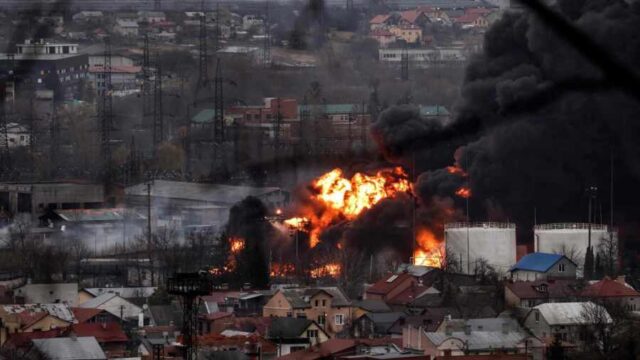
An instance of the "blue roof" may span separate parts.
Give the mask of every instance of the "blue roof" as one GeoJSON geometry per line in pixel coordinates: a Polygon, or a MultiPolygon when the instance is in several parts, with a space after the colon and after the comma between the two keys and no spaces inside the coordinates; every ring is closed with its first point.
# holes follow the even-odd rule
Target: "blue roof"
{"type": "Polygon", "coordinates": [[[512,267],[510,271],[519,270],[531,271],[540,272],[545,272],[549,269],[562,258],[565,257],[560,254],[556,254],[542,253],[536,252],[538,253],[532,253],[524,256],[512,267]]]}

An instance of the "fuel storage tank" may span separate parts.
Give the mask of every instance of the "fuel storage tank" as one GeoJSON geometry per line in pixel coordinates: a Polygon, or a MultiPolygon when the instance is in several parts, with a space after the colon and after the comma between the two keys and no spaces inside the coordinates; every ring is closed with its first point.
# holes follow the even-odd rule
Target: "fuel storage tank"
{"type": "Polygon", "coordinates": [[[455,263],[454,269],[462,273],[471,274],[475,273],[477,267],[485,263],[491,266],[500,273],[505,273],[516,261],[516,226],[512,223],[482,222],[460,222],[445,224],[445,237],[447,260],[455,263]]]}
{"type": "Polygon", "coordinates": [[[616,228],[611,233],[607,225],[582,223],[552,223],[548,224],[542,224],[534,226],[534,248],[536,252],[553,253],[564,254],[578,264],[578,268],[582,268],[584,263],[584,258],[589,240],[589,226],[591,229],[591,243],[594,251],[594,255],[601,251],[607,252],[613,250],[616,252],[615,257],[617,259],[617,252],[618,236],[616,228]]]}

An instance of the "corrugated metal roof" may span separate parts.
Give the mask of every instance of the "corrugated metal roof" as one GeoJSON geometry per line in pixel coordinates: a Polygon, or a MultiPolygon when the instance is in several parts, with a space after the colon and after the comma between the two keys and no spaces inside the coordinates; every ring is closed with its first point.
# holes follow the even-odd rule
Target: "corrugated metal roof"
{"type": "Polygon", "coordinates": [[[510,271],[520,270],[540,272],[545,272],[551,268],[555,264],[564,256],[560,254],[556,254],[542,253],[538,252],[529,254],[523,257],[512,267],[510,271]]]}
{"type": "Polygon", "coordinates": [[[592,323],[591,315],[596,311],[601,314],[606,318],[608,322],[612,321],[607,311],[602,307],[591,302],[571,302],[567,303],[545,303],[534,307],[532,311],[539,311],[549,325],[564,325],[587,324],[592,323]]]}
{"type": "Polygon", "coordinates": [[[519,343],[523,341],[526,337],[525,333],[512,331],[505,334],[501,331],[471,331],[468,335],[464,332],[455,332],[455,331],[448,335],[444,332],[425,332],[426,335],[434,344],[439,345],[450,338],[458,339],[466,344],[468,350],[499,349],[512,349],[517,347],[519,343]]]}
{"type": "Polygon", "coordinates": [[[94,337],[79,337],[75,338],[68,337],[64,338],[38,339],[31,340],[35,347],[40,353],[53,360],[98,360],[107,359],[105,354],[94,337]]]}

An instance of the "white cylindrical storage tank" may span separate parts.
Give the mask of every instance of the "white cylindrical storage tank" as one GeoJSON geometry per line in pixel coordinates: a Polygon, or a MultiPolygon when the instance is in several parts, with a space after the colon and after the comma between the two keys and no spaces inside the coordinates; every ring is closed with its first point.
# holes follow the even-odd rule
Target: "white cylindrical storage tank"
{"type": "Polygon", "coordinates": [[[516,261],[516,226],[512,223],[483,222],[473,223],[462,222],[445,224],[446,260],[455,263],[454,269],[466,274],[474,274],[477,268],[483,264],[491,265],[498,273],[506,273],[516,261]]]}
{"type": "MultiPolygon", "coordinates": [[[[584,258],[589,240],[589,223],[551,223],[549,224],[542,224],[534,226],[534,248],[536,252],[563,254],[578,264],[578,268],[582,268],[584,264],[584,258]]],[[[608,225],[595,224],[591,224],[591,242],[594,252],[594,256],[601,252],[603,256],[614,257],[617,264],[618,254],[618,236],[616,228],[610,233],[608,225]]]]}

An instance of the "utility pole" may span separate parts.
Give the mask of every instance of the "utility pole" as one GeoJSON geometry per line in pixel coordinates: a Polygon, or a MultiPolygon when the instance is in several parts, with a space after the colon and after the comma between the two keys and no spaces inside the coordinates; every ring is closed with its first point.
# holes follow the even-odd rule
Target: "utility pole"
{"type": "Polygon", "coordinates": [[[154,80],[153,97],[154,100],[153,105],[153,153],[155,158],[157,154],[157,149],[164,139],[164,124],[162,99],[163,95],[162,84],[162,72],[160,60],[160,57],[157,53],[156,58],[156,68],[154,80]]]}
{"type": "Polygon", "coordinates": [[[104,84],[101,95],[102,101],[100,124],[102,165],[104,168],[104,176],[105,186],[108,188],[111,182],[111,157],[110,138],[111,134],[113,113],[112,90],[112,85],[111,48],[111,42],[109,37],[105,37],[105,44],[103,72],[104,84]]]}
{"type": "Polygon", "coordinates": [[[271,65],[271,28],[270,21],[269,4],[269,0],[266,0],[265,5],[265,15],[263,23],[264,27],[264,33],[263,56],[263,65],[267,68],[271,65]]]}
{"type": "Polygon", "coordinates": [[[409,79],[409,57],[408,48],[406,44],[405,45],[402,51],[401,58],[401,80],[404,81],[408,81],[409,79]]]}

